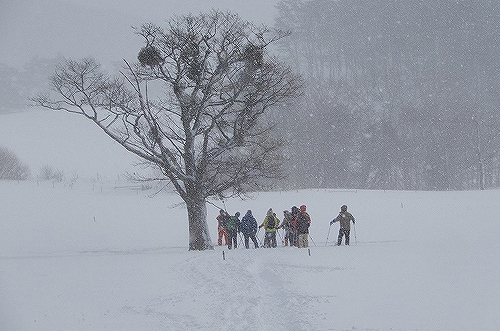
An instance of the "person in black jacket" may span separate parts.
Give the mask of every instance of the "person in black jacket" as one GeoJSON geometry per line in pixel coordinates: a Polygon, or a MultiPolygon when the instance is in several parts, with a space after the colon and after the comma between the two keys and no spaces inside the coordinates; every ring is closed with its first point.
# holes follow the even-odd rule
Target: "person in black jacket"
{"type": "Polygon", "coordinates": [[[298,236],[297,240],[298,242],[297,246],[300,248],[307,248],[308,246],[309,228],[311,223],[311,219],[309,215],[306,211],[306,206],[301,204],[300,208],[300,212],[297,214],[295,222],[298,236]]]}
{"type": "Polygon", "coordinates": [[[259,246],[256,237],[257,228],[258,228],[256,219],[254,217],[251,210],[248,210],[241,220],[239,227],[240,232],[243,234],[246,249],[250,248],[249,247],[249,240],[250,238],[253,242],[256,248],[260,247],[259,246]]]}

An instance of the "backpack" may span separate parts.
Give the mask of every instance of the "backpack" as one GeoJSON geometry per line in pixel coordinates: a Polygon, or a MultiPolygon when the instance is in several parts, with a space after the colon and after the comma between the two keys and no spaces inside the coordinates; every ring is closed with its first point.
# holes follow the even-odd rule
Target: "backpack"
{"type": "Polygon", "coordinates": [[[257,222],[254,217],[250,214],[249,216],[248,214],[243,217],[241,224],[240,222],[241,231],[245,234],[255,234],[257,231],[258,227],[257,222]]]}
{"type": "Polygon", "coordinates": [[[238,227],[239,219],[235,216],[231,216],[233,217],[230,217],[226,224],[226,228],[228,232],[233,232],[237,231],[238,227]]]}
{"type": "Polygon", "coordinates": [[[272,229],[276,228],[275,227],[275,220],[273,215],[268,215],[267,218],[267,228],[272,229]]]}
{"type": "Polygon", "coordinates": [[[227,224],[230,218],[226,215],[219,215],[219,217],[217,218],[219,222],[219,225],[225,228],[227,227],[227,224]]]}
{"type": "Polygon", "coordinates": [[[300,213],[297,222],[297,229],[299,234],[303,234],[308,233],[309,223],[309,221],[307,217],[304,213],[300,213]]]}

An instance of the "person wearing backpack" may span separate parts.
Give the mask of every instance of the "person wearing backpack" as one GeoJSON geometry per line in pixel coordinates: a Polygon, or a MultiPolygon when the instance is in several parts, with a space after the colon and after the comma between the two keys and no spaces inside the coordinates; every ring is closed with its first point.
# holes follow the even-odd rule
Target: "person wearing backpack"
{"type": "Polygon", "coordinates": [[[309,229],[311,222],[310,215],[306,211],[306,205],[301,205],[300,210],[296,217],[296,221],[295,222],[298,236],[297,240],[298,242],[297,247],[302,248],[307,248],[308,246],[309,229]]]}
{"type": "Polygon", "coordinates": [[[337,244],[339,246],[341,245],[343,236],[345,236],[345,245],[349,245],[350,237],[350,224],[351,220],[355,225],[355,219],[352,214],[350,214],[347,210],[347,205],[342,205],[338,216],[330,222],[330,226],[331,225],[336,222],[340,222],[340,226],[337,244]]]}
{"type": "Polygon", "coordinates": [[[229,241],[228,240],[228,234],[226,229],[226,225],[230,217],[228,213],[222,209],[220,209],[220,214],[216,217],[218,224],[218,246],[222,246],[222,239],[224,236],[225,245],[228,245],[229,241]]]}
{"type": "Polygon", "coordinates": [[[276,232],[280,222],[278,218],[274,215],[272,208],[270,208],[267,213],[265,218],[263,222],[259,227],[259,228],[264,227],[265,233],[264,243],[264,247],[271,247],[275,248],[277,247],[276,238],[276,232]]]}
{"type": "Polygon", "coordinates": [[[289,210],[285,210],[284,212],[284,216],[282,224],[278,227],[285,230],[285,238],[284,236],[285,242],[285,246],[295,246],[295,244],[296,240],[294,231],[292,225],[293,217],[289,210]]]}
{"type": "Polygon", "coordinates": [[[239,212],[236,212],[235,215],[230,217],[226,225],[226,229],[229,237],[228,249],[232,249],[234,243],[234,247],[236,250],[237,246],[237,236],[239,228],[240,222],[239,218],[240,214],[239,212]]]}
{"type": "Polygon", "coordinates": [[[251,210],[248,210],[241,220],[239,229],[242,234],[243,234],[244,238],[245,248],[249,250],[249,238],[253,241],[255,248],[259,248],[258,243],[256,237],[257,228],[258,228],[257,222],[253,215],[251,210]]]}

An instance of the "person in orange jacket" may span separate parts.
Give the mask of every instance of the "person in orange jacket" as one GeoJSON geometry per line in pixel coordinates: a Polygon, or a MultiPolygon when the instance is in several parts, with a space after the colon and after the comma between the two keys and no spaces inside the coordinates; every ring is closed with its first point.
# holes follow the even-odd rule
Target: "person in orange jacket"
{"type": "Polygon", "coordinates": [[[220,209],[220,213],[216,218],[218,222],[218,246],[222,246],[222,239],[224,236],[225,245],[228,245],[229,242],[228,237],[228,233],[226,227],[228,220],[229,222],[230,216],[227,212],[222,209],[220,209]]]}

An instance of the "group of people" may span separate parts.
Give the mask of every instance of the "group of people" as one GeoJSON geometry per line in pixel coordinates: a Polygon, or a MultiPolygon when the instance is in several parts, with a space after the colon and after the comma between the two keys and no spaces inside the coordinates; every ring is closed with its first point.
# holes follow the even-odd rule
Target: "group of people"
{"type": "MultiPolygon", "coordinates": [[[[276,216],[271,207],[267,212],[262,224],[258,225],[257,221],[249,209],[240,221],[240,214],[238,211],[232,216],[226,211],[222,209],[217,217],[218,225],[218,245],[222,246],[223,238],[229,249],[237,248],[238,237],[238,233],[242,233],[244,241],[245,249],[249,249],[249,241],[252,240],[255,248],[259,248],[259,243],[257,239],[257,234],[260,229],[264,228],[265,234],[262,246],[267,248],[272,247],[277,247],[277,243],[276,234],[278,229],[283,229],[285,234],[284,239],[284,246],[295,246],[301,248],[309,247],[309,228],[311,224],[311,218],[306,209],[306,205],[301,205],[300,208],[293,206],[290,211],[285,209],[282,221],[276,216]]],[[[355,223],[355,219],[347,210],[347,205],[342,205],[339,215],[330,222],[330,226],[336,222],[340,222],[340,228],[338,238],[337,245],[341,245],[343,236],[345,238],[345,244],[349,246],[350,228],[350,222],[355,223]]]]}
{"type": "Polygon", "coordinates": [[[245,248],[249,249],[249,240],[251,239],[257,249],[259,246],[256,236],[258,227],[257,222],[253,215],[251,210],[248,210],[241,220],[239,218],[241,213],[236,212],[234,216],[229,215],[224,209],[220,209],[220,213],[217,217],[218,225],[218,245],[221,246],[223,237],[225,239],[225,243],[229,249],[232,249],[234,243],[234,248],[237,248],[237,238],[238,232],[244,235],[245,248]]]}

